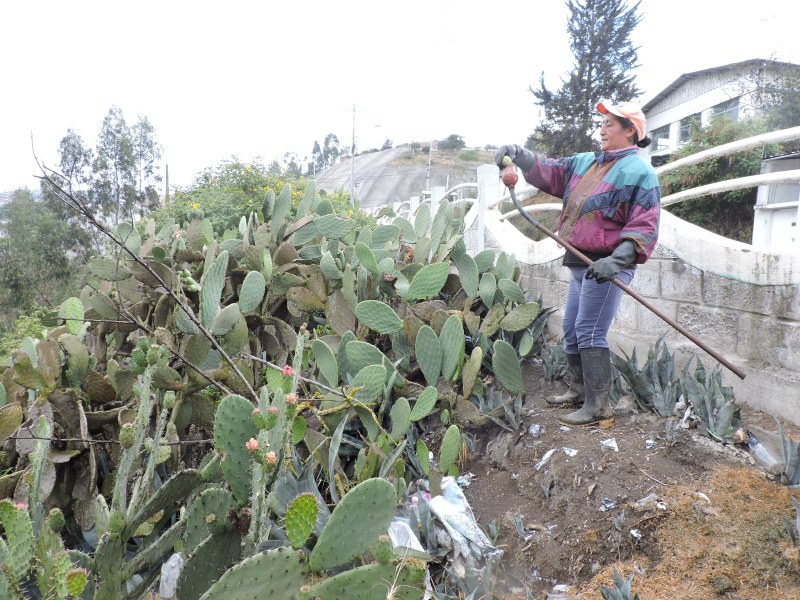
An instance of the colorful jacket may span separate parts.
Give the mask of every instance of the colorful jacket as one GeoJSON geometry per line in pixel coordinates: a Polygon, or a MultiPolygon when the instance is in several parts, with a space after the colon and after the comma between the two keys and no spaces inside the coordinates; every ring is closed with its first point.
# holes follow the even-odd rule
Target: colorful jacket
{"type": "Polygon", "coordinates": [[[634,242],[639,254],[635,262],[641,264],[648,259],[657,242],[660,213],[660,187],[654,168],[637,155],[637,148],[633,146],[615,151],[577,154],[571,157],[552,159],[537,155],[535,165],[523,176],[530,184],[547,193],[563,199],[563,207],[558,229],[560,236],[593,259],[610,255],[623,238],[634,242]]]}

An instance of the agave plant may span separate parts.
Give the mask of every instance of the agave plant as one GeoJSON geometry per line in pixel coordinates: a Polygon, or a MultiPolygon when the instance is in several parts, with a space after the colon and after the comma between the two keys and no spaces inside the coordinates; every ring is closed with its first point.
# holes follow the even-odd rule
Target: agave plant
{"type": "Polygon", "coordinates": [[[545,376],[549,381],[553,381],[563,378],[566,373],[568,368],[565,348],[565,341],[562,336],[554,345],[543,343],[541,347],[541,358],[545,376]]]}
{"type": "Polygon", "coordinates": [[[728,443],[735,431],[741,427],[741,406],[735,402],[733,388],[721,386],[721,368],[718,364],[709,374],[699,358],[695,356],[696,366],[692,373],[691,368],[692,360],[688,361],[680,377],[680,384],[683,395],[691,406],[694,416],[705,424],[706,435],[722,443],[728,443]]]}
{"type": "Polygon", "coordinates": [[[632,583],[634,578],[633,574],[625,580],[615,566],[613,577],[614,588],[608,588],[601,586],[601,595],[604,600],[639,600],[639,595],[632,592],[632,583]]]}
{"type": "Polygon", "coordinates": [[[639,408],[644,411],[653,412],[662,417],[671,416],[679,396],[679,382],[675,379],[674,366],[674,358],[667,348],[663,334],[649,350],[647,359],[640,371],[638,367],[636,349],[629,355],[623,351],[624,358],[612,352],[612,362],[623,378],[634,395],[639,408]]]}

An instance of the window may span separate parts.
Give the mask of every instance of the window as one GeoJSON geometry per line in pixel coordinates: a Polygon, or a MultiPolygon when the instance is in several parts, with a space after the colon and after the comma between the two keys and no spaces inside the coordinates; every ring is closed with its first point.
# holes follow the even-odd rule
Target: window
{"type": "Polygon", "coordinates": [[[686,143],[691,139],[692,131],[700,128],[701,118],[700,112],[684,118],[680,121],[679,143],[686,143]]]}
{"type": "Polygon", "coordinates": [[[726,117],[733,121],[738,121],[739,105],[739,97],[718,104],[712,108],[713,117],[726,117]]]}
{"type": "Polygon", "coordinates": [[[669,147],[669,132],[670,126],[666,125],[652,131],[650,135],[652,140],[655,151],[667,150],[669,147]]]}

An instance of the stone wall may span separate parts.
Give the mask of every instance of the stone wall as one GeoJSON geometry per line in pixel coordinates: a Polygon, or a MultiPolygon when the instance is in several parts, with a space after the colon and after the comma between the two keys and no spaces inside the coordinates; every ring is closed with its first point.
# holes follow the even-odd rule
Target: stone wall
{"type": "MultiPolygon", "coordinates": [[[[723,367],[723,384],[733,386],[736,398],[760,410],[800,424],[800,263],[800,251],[760,248],[722,238],[663,211],[658,245],[650,261],[638,267],[631,288],[746,374],[744,381],[723,367]]],[[[569,273],[561,264],[562,251],[550,238],[536,243],[525,237],[495,210],[485,211],[485,247],[515,255],[522,270],[522,287],[544,297],[545,305],[559,308],[549,322],[550,334],[559,336],[569,273]]],[[[677,368],[681,369],[694,354],[698,354],[707,369],[716,366],[717,361],[632,298],[626,294],[610,334],[611,350],[630,352],[635,347],[642,363],[651,345],[663,334],[670,351],[675,352],[677,368]]],[[[478,247],[476,205],[467,216],[465,242],[473,255],[478,247]]]]}

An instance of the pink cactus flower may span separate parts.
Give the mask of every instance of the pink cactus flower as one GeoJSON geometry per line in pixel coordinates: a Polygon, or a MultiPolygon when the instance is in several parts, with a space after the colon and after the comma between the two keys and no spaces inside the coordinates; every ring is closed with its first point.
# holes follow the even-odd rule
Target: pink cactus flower
{"type": "Polygon", "coordinates": [[[293,405],[297,403],[298,399],[299,399],[298,394],[294,393],[289,393],[286,398],[286,400],[288,403],[293,405]]]}
{"type": "Polygon", "coordinates": [[[26,510],[28,509],[28,505],[24,503],[16,503],[15,506],[18,509],[22,510],[26,510]]]}
{"type": "Polygon", "coordinates": [[[277,407],[273,406],[271,406],[268,408],[268,412],[271,414],[278,414],[279,411],[277,407]]]}
{"type": "Polygon", "coordinates": [[[261,413],[261,409],[258,407],[256,407],[252,409],[252,413],[250,414],[256,415],[261,413]]]}
{"type": "Polygon", "coordinates": [[[278,459],[277,460],[277,456],[274,451],[271,451],[265,454],[265,461],[269,464],[276,464],[278,459]]]}
{"type": "Polygon", "coordinates": [[[293,368],[289,365],[288,364],[283,367],[282,372],[283,375],[289,377],[293,376],[294,374],[293,368]]]}
{"type": "Polygon", "coordinates": [[[250,440],[245,444],[248,451],[253,452],[257,451],[259,447],[259,442],[254,438],[250,438],[250,440]]]}

